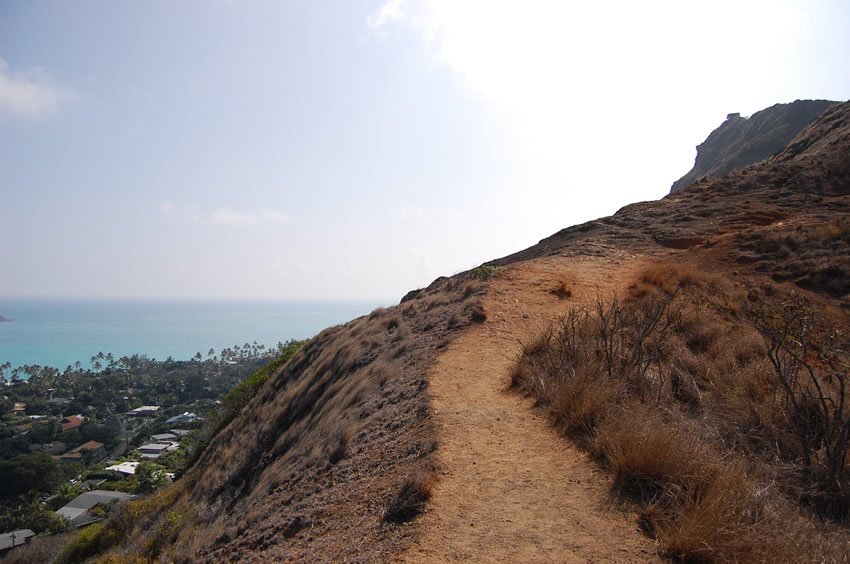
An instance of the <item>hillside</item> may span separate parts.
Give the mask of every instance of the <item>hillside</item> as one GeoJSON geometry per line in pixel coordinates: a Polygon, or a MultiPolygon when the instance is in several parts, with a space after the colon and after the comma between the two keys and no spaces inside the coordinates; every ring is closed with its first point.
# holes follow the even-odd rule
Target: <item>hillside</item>
{"type": "Polygon", "coordinates": [[[846,464],[850,444],[850,405],[847,388],[850,319],[850,102],[831,107],[770,159],[714,179],[705,179],[660,200],[629,205],[614,215],[560,231],[532,247],[408,294],[399,305],[321,332],[269,380],[176,485],[148,499],[127,504],[105,525],[80,538],[67,555],[70,560],[102,554],[120,561],[133,556],[165,561],[445,561],[458,559],[532,561],[572,560],[647,561],[663,556],[703,560],[841,560],[850,550],[850,494],[846,464]]]}
{"type": "Polygon", "coordinates": [[[703,177],[715,178],[771,157],[780,150],[825,110],[836,102],[824,100],[798,100],[787,104],[778,104],[757,112],[747,119],[734,112],[698,146],[694,167],[685,175],[674,183],[671,188],[671,194],[689,186],[703,177]]]}

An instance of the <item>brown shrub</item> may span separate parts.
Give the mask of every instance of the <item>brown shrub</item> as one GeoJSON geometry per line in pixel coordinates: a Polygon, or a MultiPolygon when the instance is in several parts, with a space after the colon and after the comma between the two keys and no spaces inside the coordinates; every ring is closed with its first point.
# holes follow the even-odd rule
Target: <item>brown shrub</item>
{"type": "Polygon", "coordinates": [[[694,285],[704,280],[704,274],[697,270],[693,265],[686,263],[677,263],[673,264],[665,263],[659,263],[651,266],[644,270],[639,279],[639,282],[656,287],[666,292],[671,293],[680,288],[694,285]]]}
{"type": "Polygon", "coordinates": [[[352,437],[354,436],[354,429],[350,427],[339,433],[338,434],[332,444],[335,443],[329,455],[329,462],[332,464],[336,464],[347,456],[348,452],[348,447],[352,437]]]}
{"type": "MultiPolygon", "coordinates": [[[[816,334],[813,323],[805,335],[791,331],[795,349],[777,347],[772,359],[758,332],[746,321],[752,313],[752,291],[688,264],[655,265],[642,274],[625,299],[597,300],[588,307],[572,308],[560,322],[524,346],[511,375],[511,386],[530,395],[550,413],[557,426],[590,450],[613,473],[615,490],[638,504],[643,528],[657,539],[664,553],[677,559],[698,561],[755,561],[798,559],[801,554],[812,555],[814,560],[842,560],[850,538],[848,530],[812,518],[809,507],[833,518],[847,516],[835,508],[850,506],[833,476],[843,472],[846,453],[839,463],[831,453],[840,453],[850,442],[850,402],[833,392],[841,387],[848,363],[834,362],[844,357],[834,338],[830,346],[804,348],[816,334]],[[790,399],[783,396],[783,385],[773,374],[775,366],[796,367],[787,377],[793,378],[795,389],[811,392],[818,387],[832,390],[822,401],[809,402],[805,417],[789,412],[790,399]],[[845,370],[821,375],[804,388],[799,383],[807,372],[807,362],[830,350],[829,360],[845,370]],[[801,423],[805,430],[821,429],[805,437],[818,451],[803,458],[805,443],[798,438],[801,423]],[[817,415],[824,405],[832,407],[829,415],[817,415]],[[788,356],[801,347],[807,352],[788,356]],[[831,477],[828,468],[840,469],[831,477]]],[[[780,301],[786,293],[771,288],[763,293],[767,300],[780,301]]],[[[815,374],[829,363],[822,359],[809,366],[815,374]]],[[[781,316],[791,315],[786,306],[780,306],[781,316]]],[[[831,335],[845,335],[839,324],[831,335]]]]}
{"type": "Polygon", "coordinates": [[[739,464],[725,464],[718,468],[715,476],[694,495],[688,496],[681,500],[676,512],[654,522],[656,534],[665,547],[666,553],[678,559],[693,561],[730,561],[735,562],[761,560],[771,554],[777,555],[784,552],[777,544],[778,539],[775,531],[767,531],[760,527],[760,515],[752,510],[757,507],[752,486],[739,464]]]}
{"type": "Polygon", "coordinates": [[[695,494],[705,488],[716,476],[717,468],[707,462],[717,458],[717,453],[712,452],[704,442],[684,434],[679,426],[663,420],[655,411],[635,405],[627,409],[621,408],[615,417],[610,417],[599,427],[594,444],[595,452],[612,472],[618,489],[645,502],[656,503],[667,486],[685,493],[695,494]]]}
{"type": "Polygon", "coordinates": [[[383,515],[383,521],[390,523],[398,523],[410,521],[423,512],[426,503],[430,500],[434,480],[432,474],[420,473],[402,482],[398,491],[387,507],[383,515]]]}
{"type": "Polygon", "coordinates": [[[481,292],[485,287],[482,283],[470,282],[465,287],[465,288],[461,298],[465,300],[481,292]]]}
{"type": "Polygon", "coordinates": [[[474,323],[484,323],[487,318],[486,312],[480,304],[473,307],[468,308],[469,316],[470,321],[474,323]]]}
{"type": "Polygon", "coordinates": [[[805,289],[835,298],[847,296],[850,291],[850,219],[844,217],[827,223],[772,226],[739,234],[735,241],[739,250],[738,262],[752,263],[758,271],[770,273],[775,280],[792,282],[805,289]]]}
{"type": "Polygon", "coordinates": [[[550,293],[554,295],[560,299],[569,299],[572,295],[571,291],[567,283],[562,281],[554,288],[550,290],[550,293]]]}

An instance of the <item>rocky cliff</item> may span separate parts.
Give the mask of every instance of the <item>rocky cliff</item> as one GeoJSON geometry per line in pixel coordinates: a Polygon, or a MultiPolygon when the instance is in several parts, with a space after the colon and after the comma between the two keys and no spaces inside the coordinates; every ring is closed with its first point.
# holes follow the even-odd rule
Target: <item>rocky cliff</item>
{"type": "Polygon", "coordinates": [[[674,183],[671,188],[671,193],[685,188],[704,176],[715,178],[732,171],[737,170],[770,157],[782,149],[799,133],[825,110],[836,102],[825,100],[798,100],[787,104],[777,104],[754,114],[747,119],[734,112],[697,147],[697,155],[694,166],[688,173],[674,183]]]}

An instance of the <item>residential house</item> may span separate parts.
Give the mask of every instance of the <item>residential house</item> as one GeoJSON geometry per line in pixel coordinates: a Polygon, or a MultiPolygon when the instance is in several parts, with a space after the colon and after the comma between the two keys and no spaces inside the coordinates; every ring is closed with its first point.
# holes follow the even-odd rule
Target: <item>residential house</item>
{"type": "Polygon", "coordinates": [[[66,432],[77,428],[81,426],[84,421],[84,417],[81,415],[70,415],[72,416],[65,417],[60,420],[60,422],[62,425],[62,432],[66,432]]]}
{"type": "Polygon", "coordinates": [[[172,443],[150,443],[140,446],[138,449],[141,456],[147,459],[156,459],[168,450],[173,450],[179,446],[172,443]]]}
{"type": "Polygon", "coordinates": [[[0,534],[0,555],[4,554],[14,548],[27,543],[31,537],[35,536],[35,533],[29,529],[23,529],[0,534]]]}
{"type": "Polygon", "coordinates": [[[185,423],[203,419],[196,414],[188,412],[184,412],[184,413],[176,415],[166,420],[165,424],[185,423]]]}
{"type": "Polygon", "coordinates": [[[104,444],[96,441],[89,441],[60,456],[59,459],[64,462],[88,462],[98,460],[105,456],[104,444]]]}
{"type": "Polygon", "coordinates": [[[157,415],[158,411],[160,410],[160,406],[145,406],[143,405],[128,412],[127,415],[137,417],[149,417],[157,415]]]}
{"type": "Polygon", "coordinates": [[[122,474],[129,475],[134,475],[138,466],[141,462],[125,462],[114,465],[104,468],[107,470],[118,472],[122,474]]]}
{"type": "Polygon", "coordinates": [[[24,423],[15,427],[16,432],[21,433],[25,433],[29,431],[38,426],[46,424],[48,420],[41,418],[35,419],[29,418],[26,423],[24,423]]]}
{"type": "Polygon", "coordinates": [[[116,492],[103,490],[93,490],[95,491],[85,492],[55,512],[59,515],[65,518],[75,527],[81,527],[99,520],[101,518],[90,511],[98,505],[108,505],[121,503],[137,496],[120,492],[116,492]]]}
{"type": "Polygon", "coordinates": [[[57,406],[58,405],[63,405],[67,404],[71,402],[73,398],[56,397],[54,398],[48,399],[46,403],[49,405],[57,406]]]}

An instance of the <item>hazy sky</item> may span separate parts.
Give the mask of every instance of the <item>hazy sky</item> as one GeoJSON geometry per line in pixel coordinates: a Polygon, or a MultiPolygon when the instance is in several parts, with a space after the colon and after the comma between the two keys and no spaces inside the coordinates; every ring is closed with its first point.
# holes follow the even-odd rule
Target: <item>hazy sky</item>
{"type": "Polygon", "coordinates": [[[407,290],[530,245],[561,228],[611,213],[630,202],[660,198],[692,165],[697,144],[732,111],[747,115],[772,104],[802,98],[850,99],[850,3],[843,1],[586,2],[390,1],[27,1],[0,0],[0,295],[264,297],[397,299],[407,290]]]}

